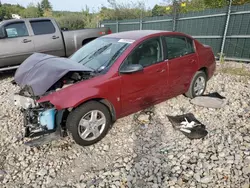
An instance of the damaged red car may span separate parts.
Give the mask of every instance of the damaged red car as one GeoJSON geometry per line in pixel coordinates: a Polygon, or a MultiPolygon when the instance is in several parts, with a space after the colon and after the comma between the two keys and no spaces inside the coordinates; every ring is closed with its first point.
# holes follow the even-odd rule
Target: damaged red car
{"type": "Polygon", "coordinates": [[[138,31],[131,31],[116,33],[100,37],[86,44],[69,58],[61,58],[49,55],[39,53],[35,53],[23,62],[15,73],[15,81],[20,87],[20,92],[14,95],[15,104],[20,107],[24,117],[25,137],[37,137],[51,134],[59,131],[61,133],[70,133],[76,143],[82,146],[91,145],[101,140],[107,133],[113,123],[118,119],[174,97],[183,94],[191,98],[202,95],[206,89],[207,81],[211,78],[214,73],[216,65],[214,55],[210,46],[204,45],[199,42],[190,36],[183,33],[151,30],[142,30],[138,31]]]}

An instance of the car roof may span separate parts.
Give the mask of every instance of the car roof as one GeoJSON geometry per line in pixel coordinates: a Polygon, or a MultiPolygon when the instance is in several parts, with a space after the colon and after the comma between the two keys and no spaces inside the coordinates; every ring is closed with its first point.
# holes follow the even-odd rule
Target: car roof
{"type": "Polygon", "coordinates": [[[15,19],[10,19],[1,21],[1,24],[9,23],[18,22],[33,21],[39,21],[48,20],[52,20],[52,18],[47,17],[44,17],[40,18],[29,18],[15,19]]]}
{"type": "Polygon", "coordinates": [[[147,36],[153,35],[156,34],[167,33],[171,33],[171,31],[157,30],[135,30],[133,31],[126,31],[117,33],[113,33],[108,35],[103,36],[103,38],[114,38],[125,39],[138,40],[147,36]]]}

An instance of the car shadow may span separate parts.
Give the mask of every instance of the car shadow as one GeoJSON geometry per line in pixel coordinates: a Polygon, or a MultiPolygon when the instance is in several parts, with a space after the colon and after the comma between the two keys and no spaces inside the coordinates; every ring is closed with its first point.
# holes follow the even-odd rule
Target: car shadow
{"type": "Polygon", "coordinates": [[[10,71],[6,71],[0,72],[0,81],[10,77],[14,77],[16,70],[8,70],[10,71]]]}

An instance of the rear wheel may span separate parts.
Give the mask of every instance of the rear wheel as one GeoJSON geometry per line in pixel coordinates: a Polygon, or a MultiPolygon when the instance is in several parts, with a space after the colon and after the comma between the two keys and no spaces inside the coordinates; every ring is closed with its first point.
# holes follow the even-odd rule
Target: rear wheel
{"type": "Polygon", "coordinates": [[[72,112],[69,115],[67,119],[67,127],[73,138],[76,143],[82,146],[88,146],[94,144],[98,142],[103,138],[105,137],[108,131],[111,126],[111,116],[109,111],[107,107],[104,105],[98,102],[94,101],[91,101],[84,104],[77,108],[72,112]]]}
{"type": "Polygon", "coordinates": [[[203,95],[206,89],[207,83],[207,77],[205,73],[206,72],[201,71],[197,71],[192,80],[188,91],[184,94],[188,97],[191,98],[195,98],[195,97],[203,95]]]}

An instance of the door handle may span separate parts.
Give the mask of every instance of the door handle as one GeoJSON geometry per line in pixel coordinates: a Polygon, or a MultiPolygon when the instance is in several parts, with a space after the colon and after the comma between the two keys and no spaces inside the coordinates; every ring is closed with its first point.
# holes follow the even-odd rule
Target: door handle
{"type": "Polygon", "coordinates": [[[52,39],[58,39],[60,37],[58,36],[52,36],[52,39]]]}
{"type": "Polygon", "coordinates": [[[22,43],[27,43],[31,42],[31,40],[25,39],[23,39],[22,43]]]}

